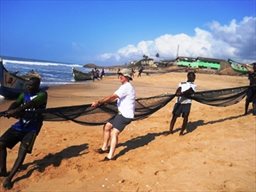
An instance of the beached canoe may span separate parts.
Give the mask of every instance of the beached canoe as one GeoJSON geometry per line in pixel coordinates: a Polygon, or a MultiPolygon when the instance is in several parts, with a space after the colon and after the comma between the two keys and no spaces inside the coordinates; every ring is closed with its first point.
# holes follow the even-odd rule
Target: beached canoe
{"type": "Polygon", "coordinates": [[[29,78],[34,77],[32,76],[37,77],[41,79],[41,77],[38,73],[34,71],[30,71],[30,72],[24,75],[20,75],[20,77],[17,72],[11,72],[6,69],[3,64],[3,61],[0,57],[0,95],[1,95],[8,99],[13,99],[17,98],[20,93],[25,91],[26,85],[26,84],[29,80],[29,78]]]}
{"type": "Polygon", "coordinates": [[[19,94],[25,90],[25,87],[27,81],[28,83],[28,79],[18,76],[14,73],[9,72],[4,66],[3,63],[3,61],[0,57],[0,95],[4,96],[6,98],[12,99],[16,98],[19,94]]]}
{"type": "Polygon", "coordinates": [[[237,72],[244,74],[248,73],[248,71],[244,66],[244,64],[237,62],[231,59],[228,59],[228,61],[230,64],[232,69],[237,72]]]}
{"type": "Polygon", "coordinates": [[[88,73],[83,72],[76,69],[77,68],[72,68],[72,71],[73,77],[75,81],[79,81],[92,80],[93,78],[91,73],[90,72],[88,73]]]}

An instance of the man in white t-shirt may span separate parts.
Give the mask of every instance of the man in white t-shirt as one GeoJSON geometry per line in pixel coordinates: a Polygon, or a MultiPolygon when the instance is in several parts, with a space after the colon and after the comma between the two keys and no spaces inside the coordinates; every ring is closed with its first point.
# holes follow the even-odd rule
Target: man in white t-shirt
{"type": "Polygon", "coordinates": [[[192,100],[187,97],[192,94],[196,91],[196,86],[194,83],[196,76],[194,72],[188,72],[187,75],[187,82],[182,82],[180,83],[178,88],[176,91],[176,95],[178,96],[177,101],[173,109],[172,115],[173,113],[172,119],[170,123],[170,133],[173,133],[173,128],[178,117],[180,117],[182,114],[183,120],[183,122],[182,127],[180,133],[180,135],[184,135],[184,132],[186,128],[191,107],[192,100]]]}
{"type": "Polygon", "coordinates": [[[118,135],[124,130],[125,126],[129,124],[132,120],[134,118],[135,108],[135,100],[136,96],[134,88],[130,82],[132,79],[132,74],[131,70],[127,69],[123,69],[117,74],[119,75],[119,79],[122,85],[111,95],[104,98],[98,101],[92,103],[92,107],[96,107],[105,103],[114,102],[112,101],[117,101],[118,112],[119,113],[115,116],[104,125],[103,130],[103,146],[96,151],[101,154],[104,153],[108,153],[108,154],[104,159],[103,161],[106,161],[113,160],[113,158],[116,146],[118,142],[118,135]],[[109,150],[109,146],[110,144],[110,148],[109,150]]]}

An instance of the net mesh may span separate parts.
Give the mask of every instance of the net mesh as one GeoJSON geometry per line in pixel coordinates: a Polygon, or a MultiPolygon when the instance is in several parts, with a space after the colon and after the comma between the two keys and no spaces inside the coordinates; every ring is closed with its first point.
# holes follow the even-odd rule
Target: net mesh
{"type": "MultiPolygon", "coordinates": [[[[77,123],[89,125],[101,125],[105,123],[115,115],[118,111],[115,103],[111,103],[102,105],[96,108],[92,108],[90,104],[85,105],[69,106],[65,107],[49,108],[38,112],[42,113],[43,117],[45,121],[58,121],[69,120],[73,121],[77,123]]],[[[190,97],[192,99],[196,101],[204,104],[213,106],[224,107],[232,105],[237,103],[242,100],[245,96],[249,87],[248,85],[243,87],[239,87],[224,89],[205,91],[197,92],[190,97]]],[[[143,119],[154,113],[163,107],[172,100],[176,96],[173,94],[166,94],[150,97],[144,98],[140,98],[136,99],[135,111],[135,115],[134,120],[143,119]]]]}
{"type": "MultiPolygon", "coordinates": [[[[108,103],[100,106],[96,108],[91,107],[91,104],[50,108],[42,110],[38,110],[37,112],[40,113],[45,121],[62,121],[69,120],[80,124],[89,125],[100,125],[105,124],[109,120],[115,116],[118,111],[115,103],[108,103]]],[[[243,99],[246,95],[248,89],[255,86],[242,86],[244,87],[239,87],[223,89],[206,91],[197,92],[189,97],[194,100],[203,104],[219,107],[224,107],[232,105],[237,103],[243,99]]],[[[134,120],[137,120],[145,118],[162,108],[172,100],[176,96],[173,94],[165,94],[151,97],[143,98],[137,98],[135,106],[135,115],[134,120]]],[[[0,115],[4,113],[5,112],[0,112],[0,115]]]]}
{"type": "MultiPolygon", "coordinates": [[[[91,125],[101,125],[105,123],[110,119],[116,115],[118,111],[115,103],[111,103],[109,104],[105,104],[100,106],[96,108],[91,107],[91,104],[72,106],[60,107],[54,108],[50,108],[43,110],[37,111],[38,113],[42,113],[44,121],[58,121],[69,120],[73,121],[77,123],[91,125]]],[[[163,107],[176,96],[172,95],[160,95],[152,97],[144,98],[140,98],[136,99],[135,108],[135,115],[134,120],[142,119],[147,117],[163,107]]]]}
{"type": "Polygon", "coordinates": [[[198,102],[209,105],[213,106],[217,106],[224,107],[235,104],[242,100],[245,96],[249,87],[250,86],[243,86],[245,87],[240,87],[224,89],[207,91],[198,92],[191,96],[192,99],[198,102]]]}

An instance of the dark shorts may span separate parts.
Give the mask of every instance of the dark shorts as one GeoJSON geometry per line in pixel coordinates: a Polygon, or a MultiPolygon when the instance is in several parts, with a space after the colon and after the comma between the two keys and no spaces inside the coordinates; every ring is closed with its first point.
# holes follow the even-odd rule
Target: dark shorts
{"type": "Polygon", "coordinates": [[[180,117],[182,114],[182,117],[187,116],[189,115],[191,107],[191,103],[189,104],[184,104],[176,103],[174,106],[173,111],[173,115],[180,117]]]}
{"type": "Polygon", "coordinates": [[[256,103],[256,87],[252,87],[248,88],[246,100],[248,101],[246,102],[251,102],[256,103]]]}
{"type": "Polygon", "coordinates": [[[130,118],[126,118],[121,115],[122,114],[118,114],[108,122],[112,124],[113,128],[115,128],[121,132],[124,130],[125,126],[129,124],[130,122],[131,124],[132,119],[130,118]]]}
{"type": "Polygon", "coordinates": [[[1,143],[10,149],[11,149],[19,142],[21,142],[20,148],[21,147],[25,149],[26,149],[27,153],[31,153],[33,148],[34,143],[37,135],[35,132],[24,132],[18,131],[14,129],[10,128],[0,137],[0,143],[1,143]]]}

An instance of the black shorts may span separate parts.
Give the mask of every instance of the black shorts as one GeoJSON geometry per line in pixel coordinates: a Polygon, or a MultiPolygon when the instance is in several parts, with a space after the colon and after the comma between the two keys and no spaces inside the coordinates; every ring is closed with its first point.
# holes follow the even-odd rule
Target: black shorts
{"type": "Polygon", "coordinates": [[[187,116],[189,115],[191,107],[191,103],[187,104],[176,103],[174,106],[173,111],[173,115],[180,117],[182,114],[182,117],[187,116]]]}
{"type": "Polygon", "coordinates": [[[251,102],[256,103],[256,87],[249,87],[247,91],[247,97],[246,98],[247,102],[251,102]]]}
{"type": "Polygon", "coordinates": [[[22,142],[21,143],[20,147],[22,147],[28,152],[26,153],[31,153],[33,148],[34,143],[37,135],[35,132],[24,132],[18,131],[14,129],[10,128],[0,137],[0,143],[1,143],[10,149],[12,149],[18,142],[22,142]]]}
{"type": "Polygon", "coordinates": [[[117,114],[115,117],[110,120],[109,119],[109,123],[111,123],[113,127],[114,128],[115,128],[121,132],[124,130],[125,126],[129,124],[132,120],[131,118],[126,118],[121,115],[122,114],[117,114]]]}

